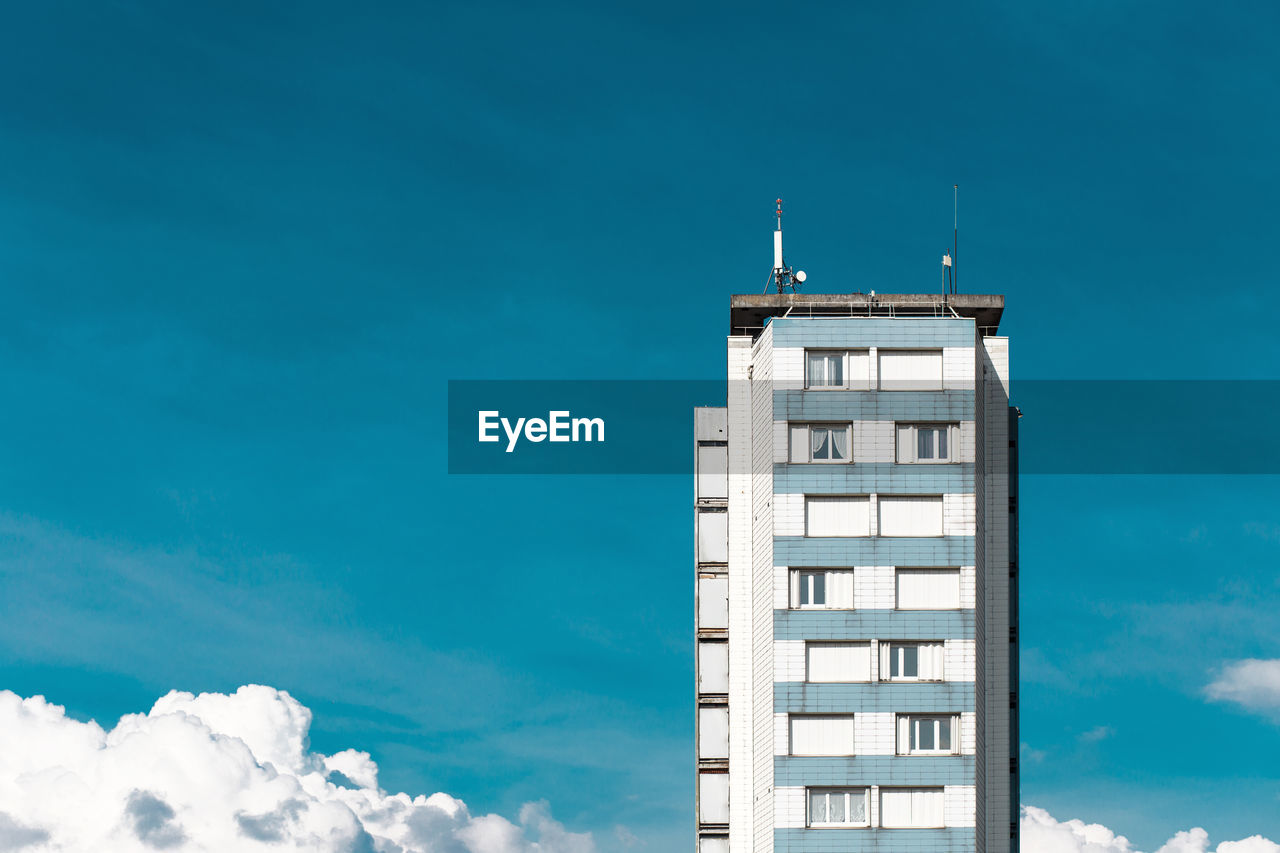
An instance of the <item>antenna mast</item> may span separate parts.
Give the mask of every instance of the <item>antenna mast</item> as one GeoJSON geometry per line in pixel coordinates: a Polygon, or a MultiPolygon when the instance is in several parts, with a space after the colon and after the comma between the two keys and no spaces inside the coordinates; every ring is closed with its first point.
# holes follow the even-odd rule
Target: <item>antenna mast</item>
{"type": "Polygon", "coordinates": [[[803,270],[795,271],[785,264],[783,256],[782,229],[782,199],[778,198],[776,202],[776,213],[777,223],[774,235],[774,256],[773,267],[765,289],[767,293],[770,284],[776,286],[777,293],[782,294],[788,289],[794,293],[806,279],[806,274],[803,270]]]}
{"type": "Polygon", "coordinates": [[[953,248],[951,272],[952,284],[951,293],[957,293],[956,278],[956,257],[958,254],[958,184],[953,185],[953,248]]]}

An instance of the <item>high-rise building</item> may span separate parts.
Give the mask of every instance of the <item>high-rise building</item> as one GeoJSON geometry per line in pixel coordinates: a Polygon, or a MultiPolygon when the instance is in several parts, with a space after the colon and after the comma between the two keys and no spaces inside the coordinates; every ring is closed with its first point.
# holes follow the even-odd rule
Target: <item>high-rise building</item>
{"type": "Polygon", "coordinates": [[[696,447],[697,831],[699,853],[836,853],[1016,853],[1018,844],[1017,609],[1017,411],[1009,405],[1008,339],[997,335],[1004,299],[995,295],[824,295],[782,293],[731,297],[727,361],[727,407],[695,410],[696,447]]]}

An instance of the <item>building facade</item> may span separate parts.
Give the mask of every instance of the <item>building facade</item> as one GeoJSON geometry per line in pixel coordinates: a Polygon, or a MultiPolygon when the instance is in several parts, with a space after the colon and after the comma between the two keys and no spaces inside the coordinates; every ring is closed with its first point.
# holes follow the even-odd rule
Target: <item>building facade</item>
{"type": "Polygon", "coordinates": [[[1017,411],[1009,406],[1008,340],[998,335],[1002,296],[769,294],[732,297],[727,353],[728,407],[695,409],[697,846],[700,853],[927,853],[1016,853],[1018,844],[1017,691],[1017,411]]]}

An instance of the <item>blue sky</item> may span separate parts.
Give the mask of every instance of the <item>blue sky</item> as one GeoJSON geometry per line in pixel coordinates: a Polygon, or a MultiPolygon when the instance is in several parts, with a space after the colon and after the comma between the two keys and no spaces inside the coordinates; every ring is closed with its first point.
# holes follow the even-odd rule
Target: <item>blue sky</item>
{"type": "MultiPolygon", "coordinates": [[[[684,477],[450,477],[444,468],[445,381],[452,378],[712,378],[721,371],[728,294],[761,290],[769,267],[773,198],[787,199],[788,258],[809,272],[812,291],[932,291],[951,232],[951,184],[960,184],[960,289],[1006,294],[1016,378],[1276,378],[1275,303],[1279,128],[1274,6],[1114,3],[972,5],[584,4],[219,4],[218,8],[141,2],[13,5],[0,32],[0,389],[7,404],[0,413],[0,688],[47,695],[84,719],[141,710],[166,690],[226,691],[252,681],[287,689],[315,711],[315,747],[370,750],[389,790],[446,791],[481,809],[513,813],[525,800],[547,798],[558,819],[605,840],[620,823],[655,850],[688,843],[692,796],[689,482],[684,477]]],[[[1024,802],[1108,825],[1148,848],[1194,823],[1218,837],[1280,833],[1276,722],[1205,698],[1204,687],[1227,660],[1280,657],[1277,478],[1027,476],[1022,486],[1024,802]],[[1241,746],[1224,751],[1188,731],[1241,746]]],[[[1027,412],[1025,440],[1067,441],[1027,412]]]]}

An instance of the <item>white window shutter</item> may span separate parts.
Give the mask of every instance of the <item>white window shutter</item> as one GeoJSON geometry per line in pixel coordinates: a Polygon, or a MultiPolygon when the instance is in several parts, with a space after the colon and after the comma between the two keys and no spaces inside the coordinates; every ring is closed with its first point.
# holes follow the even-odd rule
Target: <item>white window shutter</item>
{"type": "Polygon", "coordinates": [[[897,390],[926,391],[942,389],[942,353],[938,351],[904,351],[883,350],[879,351],[879,366],[880,388],[884,390],[897,390]]]}
{"type": "Polygon", "coordinates": [[[943,496],[891,496],[881,495],[878,500],[880,521],[879,532],[880,536],[941,536],[943,532],[943,496]]]}
{"type": "Polygon", "coordinates": [[[960,570],[898,569],[897,574],[897,590],[898,594],[897,607],[901,609],[954,609],[959,608],[960,570]]]}
{"type": "Polygon", "coordinates": [[[849,352],[847,358],[847,379],[848,387],[853,390],[868,390],[870,386],[870,359],[869,354],[866,350],[849,352]]]}
{"type": "Polygon", "coordinates": [[[833,571],[828,573],[828,606],[840,609],[854,609],[854,582],[853,571],[833,571]]]}
{"type": "Polygon", "coordinates": [[[890,643],[882,640],[879,644],[879,666],[880,664],[879,676],[880,680],[885,681],[889,680],[891,671],[891,658],[892,648],[890,643]]]}
{"type": "Polygon", "coordinates": [[[897,462],[902,463],[911,463],[916,461],[916,444],[914,434],[914,426],[898,424],[897,429],[897,462]]]}
{"type": "Polygon", "coordinates": [[[905,715],[898,716],[897,737],[897,752],[904,755],[910,753],[910,734],[911,718],[905,715]]]}
{"type": "Polygon", "coordinates": [[[881,827],[906,827],[911,825],[911,791],[903,790],[881,789],[881,827]]]}
{"type": "Polygon", "coordinates": [[[809,431],[807,425],[799,424],[792,424],[790,430],[790,463],[805,463],[809,461],[809,431]]]}

